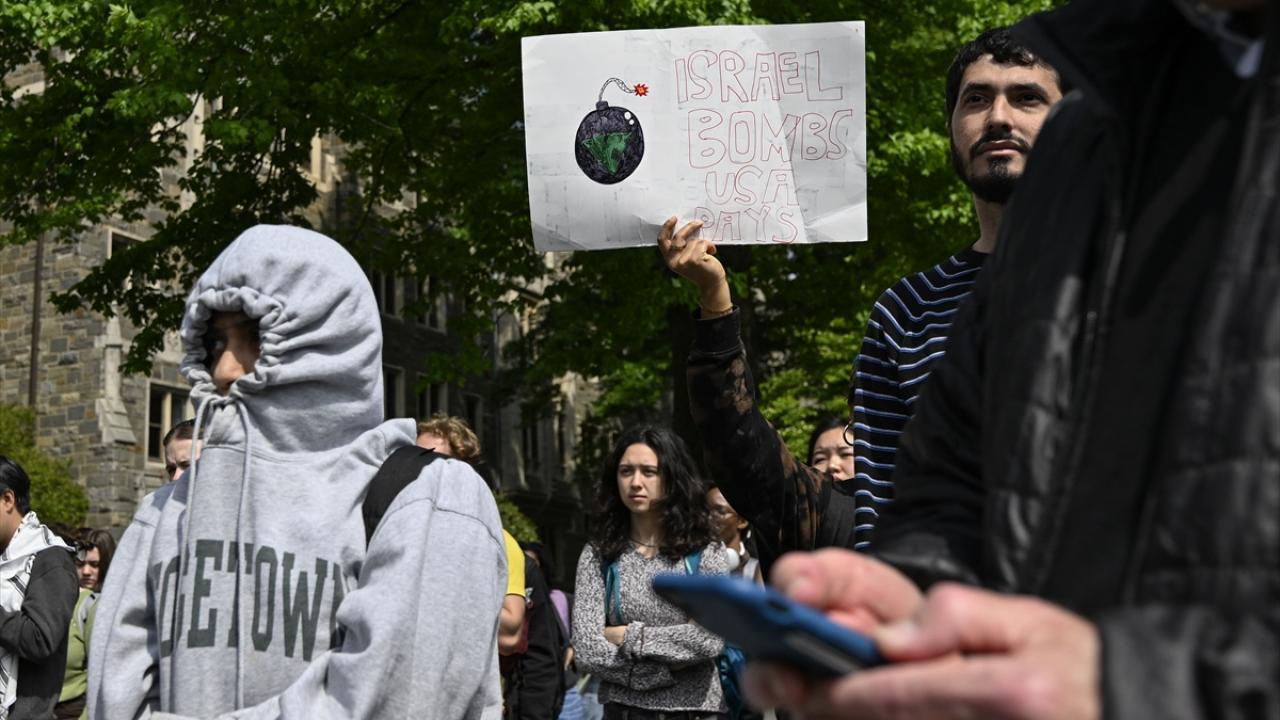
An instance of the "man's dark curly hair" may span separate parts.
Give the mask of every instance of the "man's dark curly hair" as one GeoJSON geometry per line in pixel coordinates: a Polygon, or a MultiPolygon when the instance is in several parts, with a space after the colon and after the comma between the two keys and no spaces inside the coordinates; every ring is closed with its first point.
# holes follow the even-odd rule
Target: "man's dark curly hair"
{"type": "Polygon", "coordinates": [[[712,540],[706,492],[708,486],[699,476],[685,444],[675,433],[666,428],[651,426],[637,426],[624,431],[602,465],[597,490],[597,508],[592,542],[606,567],[629,548],[631,513],[622,501],[618,485],[618,466],[627,448],[635,444],[643,444],[652,449],[657,456],[664,494],[657,506],[661,514],[662,536],[659,553],[669,560],[678,561],[704,547],[712,540]]]}
{"type": "Polygon", "coordinates": [[[4,455],[0,455],[0,493],[6,490],[11,491],[14,495],[17,512],[23,516],[30,511],[30,478],[21,466],[4,455]]]}
{"type": "Polygon", "coordinates": [[[994,27],[986,30],[960,50],[948,69],[946,81],[946,116],[949,123],[957,103],[963,77],[967,68],[983,56],[990,55],[994,63],[1002,65],[1016,64],[1025,67],[1040,65],[1052,70],[1061,91],[1066,91],[1057,72],[1014,38],[1008,27],[994,27]]]}

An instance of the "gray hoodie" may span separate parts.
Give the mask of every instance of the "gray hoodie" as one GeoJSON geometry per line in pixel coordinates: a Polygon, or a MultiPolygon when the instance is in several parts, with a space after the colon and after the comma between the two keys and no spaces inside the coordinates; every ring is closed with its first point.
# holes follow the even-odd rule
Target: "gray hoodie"
{"type": "Polygon", "coordinates": [[[366,549],[360,506],[369,481],[392,450],[415,441],[412,420],[383,421],[380,318],[369,284],[355,261],[335,242],[311,231],[260,225],[244,233],[215,260],[190,294],[181,332],[186,357],[182,364],[206,439],[201,454],[184,476],[145,499],[121,541],[97,611],[89,668],[89,706],[91,718],[130,718],[159,712],[206,718],[246,708],[238,717],[341,718],[498,718],[501,710],[495,638],[507,573],[499,517],[492,495],[466,463],[436,460],[394,500],[366,549]],[[217,394],[204,360],[202,340],[212,311],[238,311],[260,320],[261,356],[252,372],[236,381],[226,397],[217,394]]]}

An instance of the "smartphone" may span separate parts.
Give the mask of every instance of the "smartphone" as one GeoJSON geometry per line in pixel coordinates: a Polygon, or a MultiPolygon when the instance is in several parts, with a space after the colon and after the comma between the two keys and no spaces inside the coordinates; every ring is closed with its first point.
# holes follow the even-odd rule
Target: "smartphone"
{"type": "Polygon", "coordinates": [[[812,676],[830,678],[885,663],[871,638],[835,623],[816,610],[798,603],[776,591],[742,578],[710,575],[660,574],[651,581],[655,592],[687,613],[694,621],[743,650],[748,660],[775,662],[792,666],[812,676]]]}

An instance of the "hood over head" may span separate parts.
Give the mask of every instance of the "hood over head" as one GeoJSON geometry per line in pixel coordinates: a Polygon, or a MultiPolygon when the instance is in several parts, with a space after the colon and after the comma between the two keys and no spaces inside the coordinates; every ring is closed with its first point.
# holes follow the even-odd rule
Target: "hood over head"
{"type": "MultiPolygon", "coordinates": [[[[382,342],[380,315],[367,277],[351,255],[335,241],[318,233],[294,227],[259,225],[244,232],[217,257],[197,282],[188,299],[180,333],[185,355],[180,370],[192,386],[192,400],[198,408],[207,401],[215,408],[238,402],[254,419],[253,425],[270,453],[318,452],[342,445],[383,421],[382,342]],[[203,341],[214,311],[242,312],[259,322],[261,355],[251,373],[235,381],[226,397],[219,396],[207,366],[203,341]]],[[[234,435],[239,425],[226,413],[215,413],[205,437],[211,442],[234,435]]]]}

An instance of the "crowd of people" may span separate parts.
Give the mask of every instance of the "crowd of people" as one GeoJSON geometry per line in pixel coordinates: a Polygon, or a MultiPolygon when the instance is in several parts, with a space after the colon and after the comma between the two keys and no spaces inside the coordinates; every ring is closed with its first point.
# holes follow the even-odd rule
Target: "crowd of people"
{"type": "Polygon", "coordinates": [[[3,694],[3,717],[76,719],[86,717],[87,660],[98,598],[110,566],[117,542],[108,530],[44,525],[30,506],[31,479],[18,463],[0,454],[0,690],[3,694]]]}
{"type": "Polygon", "coordinates": [[[1280,12],[1262,0],[1081,0],[1006,28],[991,28],[960,49],[944,80],[952,166],[971,192],[980,234],[949,257],[890,286],[876,302],[851,374],[848,416],[818,423],[802,459],[793,456],[760,410],[728,276],[697,222],[666,221],[656,239],[664,263],[698,291],[686,381],[705,471],[672,429],[648,425],[621,429],[596,478],[594,504],[571,595],[558,585],[549,553],[503,529],[476,433],[457,417],[383,421],[380,315],[364,272],[338,243],[306,229],[258,225],[237,238],[196,281],[180,329],[195,415],[163,438],[168,483],[145,499],[118,544],[107,531],[49,529],[30,508],[30,481],[19,465],[0,455],[0,718],[480,718],[648,720],[791,717],[1256,718],[1280,716],[1277,597],[1280,454],[1280,129],[1280,12]],[[807,677],[791,667],[747,664],[734,648],[658,597],[649,583],[657,573],[731,575],[772,586],[873,637],[888,665],[829,680],[807,677]]]}

